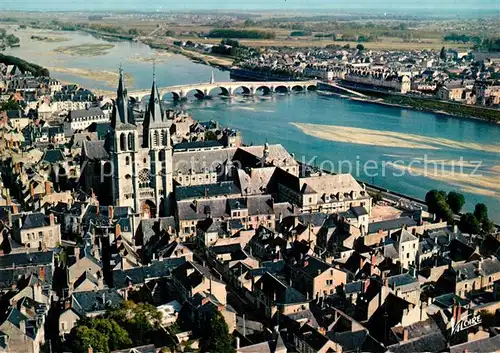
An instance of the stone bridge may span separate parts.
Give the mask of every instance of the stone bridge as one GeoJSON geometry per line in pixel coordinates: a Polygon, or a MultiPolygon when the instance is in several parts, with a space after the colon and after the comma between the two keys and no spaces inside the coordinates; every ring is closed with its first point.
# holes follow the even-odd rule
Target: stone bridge
{"type": "MultiPolygon", "coordinates": [[[[316,89],[318,81],[314,80],[307,81],[288,81],[270,82],[266,81],[256,82],[233,82],[201,83],[157,88],[162,98],[167,94],[172,94],[174,100],[185,99],[192,91],[196,97],[201,99],[207,97],[221,94],[227,96],[233,96],[237,91],[244,95],[254,95],[258,92],[262,92],[265,95],[276,93],[305,92],[316,89]]],[[[129,97],[133,98],[137,101],[141,101],[145,97],[149,97],[151,90],[128,91],[129,97]]]]}

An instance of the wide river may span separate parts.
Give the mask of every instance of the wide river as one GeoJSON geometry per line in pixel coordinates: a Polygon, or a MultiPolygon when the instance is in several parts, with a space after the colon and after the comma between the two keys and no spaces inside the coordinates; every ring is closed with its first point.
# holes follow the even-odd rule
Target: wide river
{"type": "MultiPolygon", "coordinates": [[[[419,198],[424,198],[426,192],[434,188],[459,191],[466,196],[465,210],[471,210],[477,202],[484,202],[488,207],[491,220],[500,221],[500,127],[481,122],[393,107],[358,102],[312,92],[304,94],[276,95],[269,97],[216,99],[197,101],[194,97],[180,104],[167,101],[166,105],[188,110],[198,121],[217,120],[223,125],[240,129],[247,144],[282,144],[299,159],[333,170],[353,173],[358,179],[419,198]]],[[[27,29],[14,32],[21,38],[21,47],[9,49],[5,52],[49,68],[53,77],[68,82],[75,82],[91,89],[114,90],[116,86],[116,72],[121,64],[128,77],[128,90],[150,88],[152,78],[152,58],[155,58],[157,83],[162,86],[175,85],[208,81],[213,70],[216,81],[229,81],[229,73],[203,65],[194,63],[183,57],[153,50],[143,44],[125,41],[109,42],[84,33],[37,31],[27,29]],[[92,52],[96,48],[63,48],[87,44],[109,45],[100,52],[92,52]],[[67,41],[49,42],[30,39],[32,35],[63,39],[67,41]]]]}

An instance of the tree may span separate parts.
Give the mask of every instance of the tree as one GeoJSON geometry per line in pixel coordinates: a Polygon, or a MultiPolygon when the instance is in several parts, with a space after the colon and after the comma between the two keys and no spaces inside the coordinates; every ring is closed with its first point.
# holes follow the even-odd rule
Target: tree
{"type": "Polygon", "coordinates": [[[433,189],[428,192],[425,197],[425,200],[428,207],[428,211],[435,214],[438,208],[438,203],[441,201],[446,199],[446,192],[433,189]]]}
{"type": "Polygon", "coordinates": [[[482,224],[488,221],[488,210],[486,205],[482,203],[479,203],[475,205],[474,215],[478,221],[482,224]]]}
{"type": "Polygon", "coordinates": [[[67,343],[71,348],[72,351],[76,353],[86,353],[89,351],[89,347],[92,347],[95,352],[107,353],[110,351],[108,345],[108,339],[104,334],[93,328],[90,328],[84,325],[82,326],[78,325],[73,328],[69,335],[67,343]]]}
{"type": "Polygon", "coordinates": [[[383,198],[381,192],[375,192],[377,193],[373,193],[369,195],[372,196],[372,200],[373,204],[377,204],[377,203],[382,201],[383,198]]]}
{"type": "Polygon", "coordinates": [[[429,212],[436,214],[436,219],[449,222],[453,222],[453,213],[450,207],[446,201],[447,195],[445,191],[433,189],[426,194],[425,200],[428,207],[429,212]]]}
{"type": "Polygon", "coordinates": [[[342,47],[345,49],[350,49],[350,44],[347,44],[342,47]]]}
{"type": "Polygon", "coordinates": [[[447,195],[448,196],[446,200],[451,209],[455,214],[459,214],[462,208],[465,203],[465,199],[463,195],[459,193],[452,191],[447,195]]]}
{"type": "Polygon", "coordinates": [[[128,32],[129,34],[130,35],[137,35],[138,33],[137,29],[133,28],[131,28],[131,30],[130,28],[128,32]]]}
{"type": "Polygon", "coordinates": [[[357,48],[360,52],[361,51],[365,50],[365,48],[363,44],[359,44],[356,46],[356,50],[357,48]]]}
{"type": "Polygon", "coordinates": [[[233,341],[232,337],[229,333],[228,327],[221,313],[214,309],[208,327],[203,331],[203,335],[200,341],[200,347],[202,352],[232,353],[234,353],[235,349],[233,345],[233,341]]]}
{"type": "Polygon", "coordinates": [[[125,348],[132,345],[132,341],[129,336],[128,332],[123,328],[115,321],[110,319],[102,318],[97,318],[90,322],[91,327],[95,329],[105,335],[108,339],[108,348],[112,351],[125,348]]]}
{"type": "Polygon", "coordinates": [[[463,215],[462,216],[459,223],[460,230],[465,233],[472,234],[479,234],[481,230],[481,226],[479,222],[475,216],[471,213],[467,213],[463,215]]]}
{"type": "Polygon", "coordinates": [[[440,59],[444,61],[446,61],[446,54],[444,45],[441,49],[440,54],[440,59]]]}

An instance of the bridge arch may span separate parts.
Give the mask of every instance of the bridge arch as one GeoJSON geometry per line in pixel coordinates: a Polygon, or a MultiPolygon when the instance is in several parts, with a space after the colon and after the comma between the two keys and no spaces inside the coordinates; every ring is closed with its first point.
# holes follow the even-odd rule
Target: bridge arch
{"type": "Polygon", "coordinates": [[[147,95],[142,96],[139,101],[140,103],[147,104],[150,98],[150,94],[145,94],[147,95]]]}
{"type": "Polygon", "coordinates": [[[274,87],[274,92],[279,93],[288,93],[289,91],[287,86],[285,85],[278,85],[274,87]]]}
{"type": "Polygon", "coordinates": [[[304,92],[305,90],[304,86],[300,85],[294,85],[293,87],[292,85],[291,91],[294,92],[304,92]]]}
{"type": "Polygon", "coordinates": [[[252,92],[250,88],[244,85],[240,85],[242,86],[236,86],[233,88],[232,89],[232,94],[250,95],[252,92]],[[241,92],[243,93],[240,93],[241,92]]]}
{"type": "Polygon", "coordinates": [[[317,85],[312,84],[308,84],[306,89],[308,90],[306,91],[316,91],[317,89],[317,85]]]}
{"type": "Polygon", "coordinates": [[[255,90],[255,94],[260,95],[258,94],[265,95],[270,95],[272,92],[270,87],[265,85],[260,85],[262,86],[258,86],[255,90]]]}
{"type": "Polygon", "coordinates": [[[203,90],[197,88],[193,88],[186,91],[185,92],[185,98],[189,98],[191,95],[198,99],[202,99],[205,98],[205,94],[204,94],[203,90]]]}
{"type": "Polygon", "coordinates": [[[180,99],[181,98],[180,94],[174,91],[164,91],[166,92],[162,92],[162,100],[172,100],[176,101],[180,99]]]}
{"type": "Polygon", "coordinates": [[[221,86],[215,86],[217,87],[210,88],[208,91],[208,95],[212,97],[217,96],[223,95],[224,96],[229,96],[230,94],[229,90],[225,87],[221,86]]]}

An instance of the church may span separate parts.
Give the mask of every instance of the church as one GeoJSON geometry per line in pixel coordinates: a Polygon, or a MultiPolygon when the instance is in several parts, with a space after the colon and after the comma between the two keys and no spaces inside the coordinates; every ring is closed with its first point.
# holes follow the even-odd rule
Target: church
{"type": "Polygon", "coordinates": [[[128,206],[145,218],[164,216],[170,214],[170,204],[173,190],[172,173],[172,149],[170,135],[171,122],[168,118],[161,104],[161,100],[154,76],[149,100],[144,115],[143,124],[136,124],[124,81],[123,73],[120,68],[119,81],[111,118],[111,122],[104,141],[86,141],[82,148],[82,175],[81,182],[84,190],[97,196],[100,203],[104,205],[128,206]]]}

